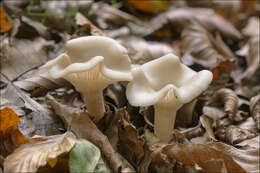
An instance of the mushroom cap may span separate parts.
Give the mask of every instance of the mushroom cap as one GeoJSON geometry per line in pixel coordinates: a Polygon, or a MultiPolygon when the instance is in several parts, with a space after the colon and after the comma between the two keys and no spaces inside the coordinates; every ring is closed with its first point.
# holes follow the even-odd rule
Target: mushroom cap
{"type": "Polygon", "coordinates": [[[208,87],[211,82],[213,76],[211,72],[207,70],[203,70],[199,72],[196,72],[181,63],[178,57],[172,54],[169,54],[157,59],[144,64],[141,66],[137,66],[130,71],[132,71],[133,79],[128,85],[126,91],[127,98],[132,106],[148,106],[156,104],[164,98],[170,90],[173,90],[174,94],[176,98],[180,103],[184,104],[189,102],[201,94],[208,87]]]}
{"type": "Polygon", "coordinates": [[[131,70],[131,64],[130,59],[127,54],[127,50],[122,46],[114,40],[110,38],[101,36],[87,36],[74,39],[67,42],[66,47],[66,52],[55,59],[47,63],[44,67],[50,68],[51,74],[54,78],[64,77],[69,74],[72,73],[82,72],[90,70],[96,66],[100,64],[100,71],[102,75],[110,79],[115,81],[119,80],[128,81],[132,79],[131,70]]]}

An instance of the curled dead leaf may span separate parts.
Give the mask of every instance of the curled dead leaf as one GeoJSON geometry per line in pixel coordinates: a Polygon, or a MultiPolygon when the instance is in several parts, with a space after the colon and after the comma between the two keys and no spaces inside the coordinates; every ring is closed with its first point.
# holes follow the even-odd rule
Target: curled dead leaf
{"type": "Polygon", "coordinates": [[[256,133],[253,132],[249,130],[245,129],[243,129],[239,127],[232,125],[231,125],[227,127],[222,127],[218,128],[216,132],[216,136],[222,141],[226,142],[233,145],[234,144],[236,144],[248,139],[252,138],[256,136],[256,133]]]}
{"type": "Polygon", "coordinates": [[[6,173],[17,172],[36,172],[39,167],[46,165],[48,160],[56,158],[58,156],[71,150],[71,149],[74,145],[76,140],[76,136],[71,132],[69,131],[61,135],[47,136],[35,137],[30,139],[28,143],[22,145],[18,148],[10,155],[5,159],[4,166],[4,170],[6,173]]]}
{"type": "Polygon", "coordinates": [[[255,96],[250,99],[250,113],[252,117],[256,123],[256,127],[257,127],[259,131],[260,129],[260,94],[259,94],[255,96]]]}
{"type": "Polygon", "coordinates": [[[192,23],[185,28],[182,32],[182,38],[183,42],[182,47],[182,51],[186,53],[191,54],[195,59],[194,61],[207,67],[213,67],[219,61],[230,59],[234,57],[233,53],[232,52],[226,45],[222,40],[220,35],[216,35],[218,36],[216,38],[203,27],[204,26],[198,23],[200,22],[193,21],[192,23]]]}
{"type": "Polygon", "coordinates": [[[210,103],[219,103],[224,104],[224,111],[227,115],[230,120],[233,120],[237,112],[238,108],[238,98],[236,94],[233,90],[225,88],[218,90],[214,95],[210,101],[210,103]]]}

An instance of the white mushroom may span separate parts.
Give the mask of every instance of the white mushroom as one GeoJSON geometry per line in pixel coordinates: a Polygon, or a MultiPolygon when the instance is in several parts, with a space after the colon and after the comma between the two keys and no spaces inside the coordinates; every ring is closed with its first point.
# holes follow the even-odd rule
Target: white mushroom
{"type": "Polygon", "coordinates": [[[97,36],[89,36],[75,39],[68,41],[66,47],[66,52],[62,54],[54,60],[48,62],[44,67],[49,69],[49,74],[54,78],[64,78],[73,84],[75,87],[81,94],[86,105],[88,112],[94,117],[97,123],[103,116],[105,111],[103,97],[103,89],[108,85],[117,81],[129,81],[132,79],[131,70],[131,64],[130,59],[127,54],[127,50],[122,46],[114,40],[107,37],[97,36]]]}
{"type": "Polygon", "coordinates": [[[126,92],[127,98],[130,104],[134,106],[147,106],[154,105],[155,111],[154,127],[154,131],[155,135],[163,141],[168,142],[172,139],[172,131],[174,127],[176,112],[182,105],[191,101],[202,93],[208,87],[211,82],[213,76],[211,72],[206,70],[196,72],[181,63],[178,57],[172,54],[168,54],[160,58],[149,62],[140,66],[135,66],[132,70],[133,80],[128,84],[126,92]]]}

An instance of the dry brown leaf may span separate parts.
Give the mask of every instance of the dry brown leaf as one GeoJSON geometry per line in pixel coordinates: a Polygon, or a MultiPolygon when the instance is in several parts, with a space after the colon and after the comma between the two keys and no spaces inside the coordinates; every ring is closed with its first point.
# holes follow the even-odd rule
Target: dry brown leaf
{"type": "Polygon", "coordinates": [[[256,133],[253,132],[249,130],[245,129],[243,129],[239,127],[232,125],[231,125],[227,127],[219,127],[216,131],[216,135],[220,140],[228,143],[234,145],[232,144],[236,144],[248,139],[252,138],[256,136],[256,133]]]}
{"type": "Polygon", "coordinates": [[[45,69],[40,69],[35,71],[34,71],[29,75],[25,79],[14,82],[15,85],[24,90],[31,93],[31,96],[35,97],[37,96],[41,96],[45,95],[48,91],[56,90],[55,89],[63,87],[72,87],[70,83],[63,79],[59,78],[60,79],[55,79],[51,77],[45,69]]]}
{"type": "Polygon", "coordinates": [[[104,90],[104,95],[105,99],[113,104],[118,108],[119,108],[123,107],[127,105],[127,101],[125,93],[125,87],[124,87],[119,83],[114,83],[110,85],[104,90]]]}
{"type": "Polygon", "coordinates": [[[133,126],[130,122],[129,116],[125,109],[121,109],[120,112],[120,126],[121,128],[119,130],[119,146],[118,144],[119,151],[123,156],[127,158],[128,161],[137,168],[141,161],[144,156],[144,144],[145,142],[143,138],[139,136],[137,129],[133,126]]]}
{"type": "Polygon", "coordinates": [[[200,120],[202,125],[206,130],[206,132],[208,135],[212,140],[217,141],[217,139],[215,137],[212,125],[213,124],[213,120],[209,117],[206,115],[202,115],[201,117],[200,115],[200,120]]]}
{"type": "Polygon", "coordinates": [[[260,94],[259,94],[255,96],[250,99],[250,113],[252,117],[256,123],[256,127],[257,127],[259,131],[260,129],[260,94]]]}
{"type": "Polygon", "coordinates": [[[48,60],[49,60],[48,52],[48,48],[50,48],[54,46],[54,45],[53,41],[47,41],[40,37],[36,37],[33,41],[24,39],[18,39],[14,38],[12,44],[8,39],[4,39],[1,43],[1,72],[5,74],[11,80],[32,67],[42,64],[48,60]]]}
{"type": "Polygon", "coordinates": [[[85,36],[87,31],[88,33],[89,31],[89,34],[97,36],[106,36],[105,33],[104,33],[90,21],[82,14],[79,12],[78,11],[75,17],[76,23],[76,24],[80,26],[82,29],[80,30],[79,28],[80,32],[80,33],[77,34],[77,37],[81,36],[85,36]],[[83,31],[85,32],[82,32],[83,31]]]}
{"type": "Polygon", "coordinates": [[[206,171],[209,172],[223,172],[223,164],[215,164],[219,162],[225,163],[224,164],[227,171],[227,172],[234,173],[234,172],[238,173],[241,172],[245,173],[246,171],[238,164],[233,160],[231,156],[220,150],[217,150],[210,146],[212,145],[210,144],[205,145],[201,144],[170,144],[168,145],[162,149],[162,153],[166,155],[170,158],[175,159],[179,162],[189,165],[194,165],[196,164],[206,171]],[[216,163],[214,162],[217,161],[216,163]]]}
{"type": "Polygon", "coordinates": [[[228,155],[239,165],[248,173],[258,173],[260,170],[260,158],[259,154],[260,152],[260,148],[243,150],[238,149],[230,145],[225,144],[220,142],[215,142],[217,143],[208,144],[211,145],[213,149],[214,148],[228,155]]]}
{"type": "Polygon", "coordinates": [[[260,35],[259,29],[258,28],[260,24],[260,19],[257,17],[253,16],[249,18],[248,21],[247,25],[243,28],[242,33],[247,36],[253,37],[257,35],[260,35]]]}
{"type": "Polygon", "coordinates": [[[180,125],[185,127],[192,126],[190,125],[194,124],[193,119],[196,112],[195,111],[195,106],[197,102],[197,99],[195,99],[189,103],[185,104],[177,111],[176,122],[176,126],[180,125]]]}
{"type": "Polygon", "coordinates": [[[1,155],[6,156],[11,153],[13,152],[13,150],[22,144],[26,142],[27,142],[27,138],[22,134],[18,128],[18,124],[20,123],[20,120],[18,116],[13,110],[8,107],[6,107],[0,110],[0,141],[1,141],[0,145],[0,149],[1,155]]]}
{"type": "Polygon", "coordinates": [[[173,53],[176,54],[176,53],[171,47],[171,46],[165,43],[153,42],[148,42],[143,39],[139,37],[131,36],[127,36],[129,37],[125,37],[118,39],[119,42],[127,48],[128,48],[129,55],[133,64],[142,64],[149,61],[150,60],[161,57],[162,56],[169,53],[173,53]]]}
{"type": "Polygon", "coordinates": [[[79,137],[88,140],[97,146],[101,151],[105,158],[107,162],[114,172],[124,171],[133,172],[134,168],[121,156],[114,150],[106,136],[101,132],[91,120],[88,115],[88,114],[84,112],[79,109],[65,105],[62,104],[56,101],[51,95],[47,95],[46,98],[46,102],[55,110],[56,114],[58,114],[65,124],[67,124],[74,133],[79,137]]]}
{"type": "Polygon", "coordinates": [[[245,140],[235,145],[237,147],[239,147],[243,149],[255,149],[260,148],[260,137],[259,135],[255,137],[250,139],[245,140]]]}
{"type": "Polygon", "coordinates": [[[238,98],[236,94],[233,90],[225,88],[218,90],[211,99],[210,102],[210,104],[214,103],[223,104],[224,106],[224,111],[227,115],[230,120],[233,120],[237,112],[238,108],[238,98]]]}
{"type": "Polygon", "coordinates": [[[22,145],[18,148],[10,155],[5,159],[4,166],[4,170],[6,173],[17,172],[36,172],[39,167],[46,165],[48,160],[56,158],[58,156],[71,150],[71,149],[74,145],[76,140],[76,136],[71,132],[69,131],[61,135],[47,136],[35,137],[30,139],[30,142],[22,145]]]}
{"type": "Polygon", "coordinates": [[[190,54],[195,58],[194,61],[207,67],[214,67],[217,62],[229,59],[232,59],[234,56],[232,52],[225,44],[221,39],[220,35],[218,35],[215,39],[212,34],[211,34],[201,25],[197,22],[193,21],[192,23],[185,28],[182,32],[182,41],[183,39],[182,47],[182,51],[186,54],[190,54]]]}
{"type": "MultiPolygon", "coordinates": [[[[242,85],[247,85],[253,82],[254,80],[254,76],[258,76],[256,75],[259,74],[260,70],[260,53],[259,49],[260,45],[260,35],[254,35],[249,41],[249,56],[248,54],[246,61],[247,59],[247,66],[248,66],[246,70],[242,75],[241,80],[242,85]]],[[[258,80],[256,79],[256,84],[258,80]]]]}
{"type": "Polygon", "coordinates": [[[238,40],[242,38],[242,36],[238,30],[230,23],[221,17],[222,16],[217,15],[213,9],[205,8],[190,8],[187,7],[183,8],[172,8],[165,12],[157,16],[149,22],[149,31],[144,31],[143,35],[148,35],[164,26],[169,23],[170,23],[176,31],[180,30],[180,31],[185,27],[189,25],[195,20],[197,20],[205,26],[205,27],[210,33],[213,32],[220,32],[223,37],[226,38],[230,38],[234,40],[238,40]]]}

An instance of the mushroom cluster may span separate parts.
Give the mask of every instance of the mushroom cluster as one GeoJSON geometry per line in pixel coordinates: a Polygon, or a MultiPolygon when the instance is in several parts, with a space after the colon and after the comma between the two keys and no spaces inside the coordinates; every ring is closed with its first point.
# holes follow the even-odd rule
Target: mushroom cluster
{"type": "Polygon", "coordinates": [[[62,54],[54,60],[48,62],[44,67],[49,69],[49,74],[54,78],[63,78],[72,83],[81,94],[90,115],[94,117],[95,122],[101,121],[105,111],[103,97],[103,89],[110,84],[119,81],[130,81],[127,86],[126,93],[127,98],[130,104],[134,106],[147,106],[154,105],[155,111],[154,131],[156,136],[162,141],[169,142],[172,138],[172,133],[176,116],[176,112],[182,105],[191,101],[201,94],[209,85],[212,79],[212,72],[205,70],[196,72],[181,63],[178,57],[172,54],[169,54],[157,59],[141,65],[132,65],[126,49],[114,40],[106,37],[98,36],[87,36],[68,41],[66,48],[66,52],[62,54]]]}

